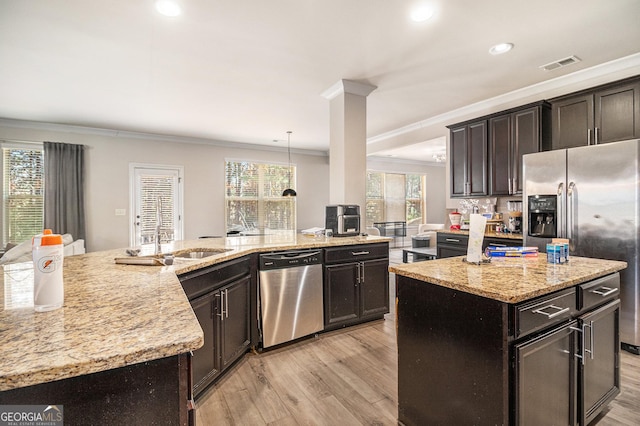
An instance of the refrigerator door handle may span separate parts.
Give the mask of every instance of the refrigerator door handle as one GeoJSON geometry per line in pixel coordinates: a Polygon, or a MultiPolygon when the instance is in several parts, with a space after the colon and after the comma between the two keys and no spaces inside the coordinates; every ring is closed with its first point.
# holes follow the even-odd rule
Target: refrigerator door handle
{"type": "Polygon", "coordinates": [[[578,234],[575,232],[576,220],[575,216],[577,213],[577,209],[575,203],[575,196],[576,186],[574,182],[570,182],[567,188],[567,234],[566,238],[570,239],[570,252],[573,251],[577,243],[578,234]]]}
{"type": "Polygon", "coordinates": [[[588,129],[587,140],[587,144],[588,146],[591,145],[591,129],[588,129]]]}
{"type": "Polygon", "coordinates": [[[565,202],[566,200],[564,196],[564,183],[560,182],[558,186],[557,191],[557,204],[558,208],[557,223],[557,230],[556,235],[561,238],[566,238],[566,226],[565,222],[566,216],[565,202]]]}

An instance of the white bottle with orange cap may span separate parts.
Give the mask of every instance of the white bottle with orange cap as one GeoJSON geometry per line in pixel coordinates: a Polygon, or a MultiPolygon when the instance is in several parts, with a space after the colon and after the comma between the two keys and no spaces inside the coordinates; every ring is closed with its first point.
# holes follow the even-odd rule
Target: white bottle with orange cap
{"type": "Polygon", "coordinates": [[[62,307],[64,300],[63,267],[63,263],[64,249],[61,235],[55,234],[49,229],[45,229],[42,235],[35,236],[32,241],[32,254],[34,265],[34,305],[35,311],[41,312],[53,310],[62,307]]]}

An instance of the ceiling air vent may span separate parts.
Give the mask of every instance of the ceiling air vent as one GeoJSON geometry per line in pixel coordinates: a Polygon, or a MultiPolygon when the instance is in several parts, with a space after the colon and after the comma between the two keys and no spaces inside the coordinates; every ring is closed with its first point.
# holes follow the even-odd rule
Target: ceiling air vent
{"type": "Polygon", "coordinates": [[[550,71],[582,61],[578,57],[574,56],[571,56],[566,58],[555,61],[539,67],[540,68],[546,71],[550,71]]]}

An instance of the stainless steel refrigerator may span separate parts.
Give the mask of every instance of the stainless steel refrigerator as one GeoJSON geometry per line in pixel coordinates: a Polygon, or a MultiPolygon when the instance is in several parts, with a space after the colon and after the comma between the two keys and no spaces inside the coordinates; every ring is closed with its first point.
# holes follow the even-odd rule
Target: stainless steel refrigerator
{"type": "Polygon", "coordinates": [[[542,252],[546,251],[546,244],[554,237],[570,239],[570,255],[627,261],[628,266],[621,274],[621,295],[620,338],[624,348],[637,354],[640,346],[640,290],[638,256],[640,249],[640,171],[640,139],[523,155],[523,177],[524,181],[523,202],[523,237],[525,246],[537,246],[542,252]]]}

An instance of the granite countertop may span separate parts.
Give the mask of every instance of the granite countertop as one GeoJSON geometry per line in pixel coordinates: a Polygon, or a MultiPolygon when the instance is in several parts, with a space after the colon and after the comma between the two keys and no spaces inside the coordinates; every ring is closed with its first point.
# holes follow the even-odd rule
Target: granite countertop
{"type": "MultiPolygon", "coordinates": [[[[523,235],[516,233],[503,233],[489,232],[485,232],[484,237],[501,238],[512,239],[519,240],[523,240],[523,235]]],[[[440,229],[435,232],[442,233],[452,234],[465,235],[469,235],[469,230],[460,230],[440,229]]]]}
{"type": "MultiPolygon", "coordinates": [[[[256,252],[387,242],[389,237],[352,237],[338,238],[312,237],[299,235],[275,236],[212,238],[176,242],[162,247],[164,253],[194,250],[221,250],[220,254],[198,260],[178,260],[173,266],[144,266],[115,264],[114,258],[126,256],[125,249],[96,252],[65,258],[64,265],[65,300],[62,309],[41,313],[33,311],[33,262],[17,263],[2,267],[0,302],[0,391],[83,375],[175,355],[197,349],[203,345],[203,333],[179,281],[177,275],[256,252]]],[[[152,247],[144,247],[141,254],[151,253],[152,247]]]]}
{"type": "Polygon", "coordinates": [[[462,256],[391,266],[388,270],[396,274],[508,303],[519,303],[546,294],[582,283],[626,268],[626,262],[578,257],[572,256],[567,264],[550,264],[546,262],[546,255],[541,253],[537,257],[519,258],[492,258],[491,263],[477,265],[464,262],[462,256]]]}

